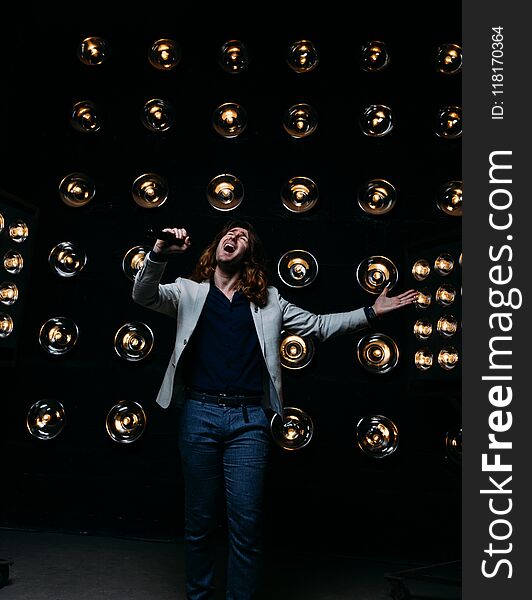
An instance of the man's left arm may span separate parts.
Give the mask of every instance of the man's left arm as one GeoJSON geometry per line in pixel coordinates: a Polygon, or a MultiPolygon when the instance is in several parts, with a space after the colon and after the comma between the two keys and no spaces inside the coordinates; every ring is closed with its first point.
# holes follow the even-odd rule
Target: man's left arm
{"type": "Polygon", "coordinates": [[[338,335],[350,333],[369,327],[383,315],[413,303],[418,293],[414,290],[409,290],[395,297],[388,297],[388,288],[385,288],[373,305],[346,312],[317,315],[290,303],[280,296],[278,296],[282,314],[283,327],[292,332],[304,336],[311,335],[322,341],[338,335]]]}

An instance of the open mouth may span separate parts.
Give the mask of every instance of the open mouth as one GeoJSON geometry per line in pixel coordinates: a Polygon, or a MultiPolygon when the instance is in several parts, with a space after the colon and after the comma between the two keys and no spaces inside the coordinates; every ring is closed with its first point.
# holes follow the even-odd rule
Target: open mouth
{"type": "Polygon", "coordinates": [[[228,253],[230,254],[234,252],[236,248],[236,247],[233,243],[229,242],[226,242],[223,246],[223,250],[228,253]]]}

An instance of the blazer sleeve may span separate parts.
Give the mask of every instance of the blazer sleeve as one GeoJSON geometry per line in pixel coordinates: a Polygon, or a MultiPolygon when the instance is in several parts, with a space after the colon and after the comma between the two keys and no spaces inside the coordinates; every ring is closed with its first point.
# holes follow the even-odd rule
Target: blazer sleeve
{"type": "Polygon", "coordinates": [[[177,313],[178,306],[181,293],[179,283],[180,277],[174,283],[166,284],[160,284],[160,280],[164,272],[166,262],[155,262],[146,256],[142,267],[135,277],[133,286],[132,297],[135,302],[141,305],[175,318],[177,313]]]}
{"type": "Polygon", "coordinates": [[[315,336],[319,341],[324,341],[338,335],[350,333],[366,328],[370,326],[364,311],[362,308],[346,312],[316,315],[297,306],[288,302],[277,293],[282,315],[282,319],[283,327],[289,331],[304,336],[310,335],[315,336]]]}

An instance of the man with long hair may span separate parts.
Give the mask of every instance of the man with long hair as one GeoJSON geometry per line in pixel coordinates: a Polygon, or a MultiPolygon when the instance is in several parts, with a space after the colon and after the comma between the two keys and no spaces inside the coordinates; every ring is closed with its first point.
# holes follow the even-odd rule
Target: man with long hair
{"type": "Polygon", "coordinates": [[[213,540],[221,500],[225,491],[229,538],[226,600],[250,600],[255,597],[259,585],[262,551],[262,496],[270,441],[269,414],[284,415],[279,347],[282,330],[323,340],[370,326],[372,320],[413,302],[418,292],[411,290],[390,298],[385,288],[372,306],[342,313],[316,315],[287,302],[274,287],[268,286],[263,247],[254,228],[249,222],[231,221],[223,228],[203,252],[190,278],[179,278],[172,284],[159,284],[169,255],[186,252],[191,245],[187,230],[180,228],[165,229],[176,241],[157,240],[135,279],[132,298],[140,304],[177,319],[176,342],[156,401],[165,409],[173,401],[181,408],[178,437],[185,487],[185,557],[187,600],[213,599],[215,556],[213,540]]]}

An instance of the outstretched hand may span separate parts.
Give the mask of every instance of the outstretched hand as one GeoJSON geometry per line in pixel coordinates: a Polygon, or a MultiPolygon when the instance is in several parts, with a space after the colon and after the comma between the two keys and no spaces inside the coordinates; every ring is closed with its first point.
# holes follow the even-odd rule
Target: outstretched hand
{"type": "Polygon", "coordinates": [[[373,306],[373,309],[378,317],[402,307],[412,304],[416,300],[418,293],[416,290],[411,289],[394,297],[388,297],[389,286],[387,285],[377,298],[373,306]]]}

